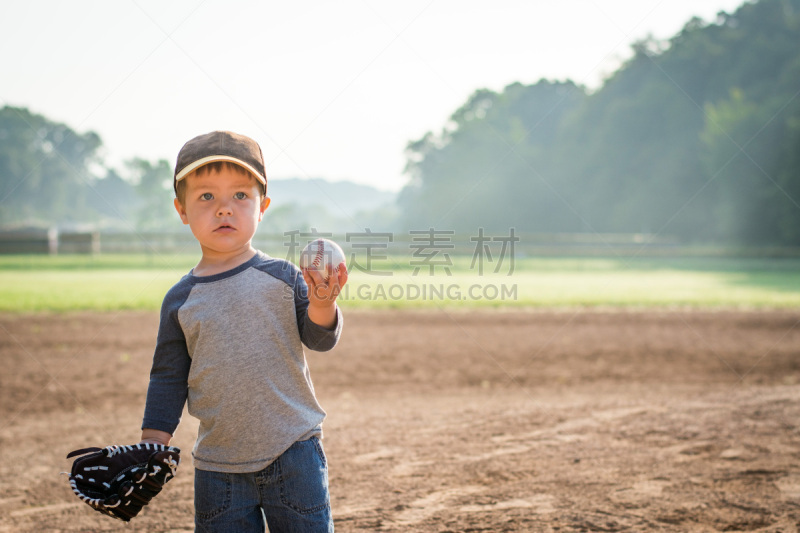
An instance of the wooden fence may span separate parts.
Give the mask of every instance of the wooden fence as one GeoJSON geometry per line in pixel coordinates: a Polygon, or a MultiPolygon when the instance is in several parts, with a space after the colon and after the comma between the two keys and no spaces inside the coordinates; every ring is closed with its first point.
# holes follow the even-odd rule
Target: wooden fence
{"type": "MultiPolygon", "coordinates": [[[[565,255],[659,255],[675,253],[680,246],[673,239],[643,234],[529,234],[517,235],[510,231],[503,234],[476,231],[474,235],[464,235],[446,231],[423,230],[419,231],[330,234],[317,234],[335,240],[348,252],[378,256],[388,255],[429,254],[437,250],[444,254],[469,255],[486,250],[493,253],[513,251],[517,257],[565,255]]],[[[128,254],[195,253],[199,251],[198,245],[190,231],[167,233],[78,231],[60,231],[56,229],[25,228],[0,232],[0,254],[87,254],[124,253],[128,254]]],[[[256,234],[253,245],[277,257],[288,257],[297,253],[315,234],[311,232],[294,231],[281,234],[256,234]]]]}

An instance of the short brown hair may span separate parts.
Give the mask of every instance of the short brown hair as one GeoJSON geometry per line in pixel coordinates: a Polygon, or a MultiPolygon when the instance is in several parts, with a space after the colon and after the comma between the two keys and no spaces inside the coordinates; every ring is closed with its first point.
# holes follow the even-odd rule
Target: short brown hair
{"type": "MultiPolygon", "coordinates": [[[[207,173],[227,171],[246,175],[260,185],[259,189],[263,199],[266,194],[266,185],[262,184],[250,171],[243,167],[234,163],[227,161],[213,161],[197,168],[185,177],[187,178],[192,175],[201,176],[207,173]]],[[[176,197],[183,206],[185,200],[186,184],[186,179],[182,179],[175,184],[176,192],[176,197]]]]}

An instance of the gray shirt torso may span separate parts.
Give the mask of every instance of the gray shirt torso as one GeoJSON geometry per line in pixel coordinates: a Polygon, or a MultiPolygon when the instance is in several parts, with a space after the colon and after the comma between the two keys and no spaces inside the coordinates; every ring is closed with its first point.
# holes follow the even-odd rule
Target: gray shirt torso
{"type": "Polygon", "coordinates": [[[179,423],[184,403],[188,401],[188,412],[201,421],[193,454],[195,466],[200,469],[224,472],[250,472],[263,469],[295,442],[320,434],[325,413],[317,401],[302,345],[318,351],[331,350],[337,342],[343,326],[341,312],[337,310],[337,324],[331,331],[312,323],[308,316],[307,288],[298,268],[290,263],[259,252],[253,259],[227,272],[207,277],[186,276],[169,291],[163,302],[157,343],[151,373],[143,426],[173,433],[179,423]]]}

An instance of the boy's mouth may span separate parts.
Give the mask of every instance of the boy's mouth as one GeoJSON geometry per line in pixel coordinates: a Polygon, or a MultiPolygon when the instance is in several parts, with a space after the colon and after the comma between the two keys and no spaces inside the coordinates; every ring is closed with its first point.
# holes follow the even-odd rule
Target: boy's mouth
{"type": "Polygon", "coordinates": [[[233,226],[225,224],[218,226],[215,231],[225,232],[228,231],[232,231],[236,229],[233,226]]]}

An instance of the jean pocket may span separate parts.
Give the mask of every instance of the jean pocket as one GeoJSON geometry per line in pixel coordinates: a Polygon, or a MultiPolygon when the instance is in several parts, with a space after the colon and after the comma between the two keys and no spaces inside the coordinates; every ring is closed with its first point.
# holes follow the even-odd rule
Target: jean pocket
{"type": "Polygon", "coordinates": [[[314,445],[317,454],[324,468],[327,469],[327,459],[322,446],[320,439],[316,437],[312,437],[308,442],[314,445]]]}
{"type": "Polygon", "coordinates": [[[301,514],[311,514],[330,508],[327,466],[323,450],[317,438],[312,438],[308,440],[297,442],[278,459],[280,468],[281,501],[286,506],[301,514]]]}
{"type": "Polygon", "coordinates": [[[231,501],[232,483],[230,474],[195,469],[195,512],[197,520],[209,520],[227,511],[231,505],[231,501]]]}

